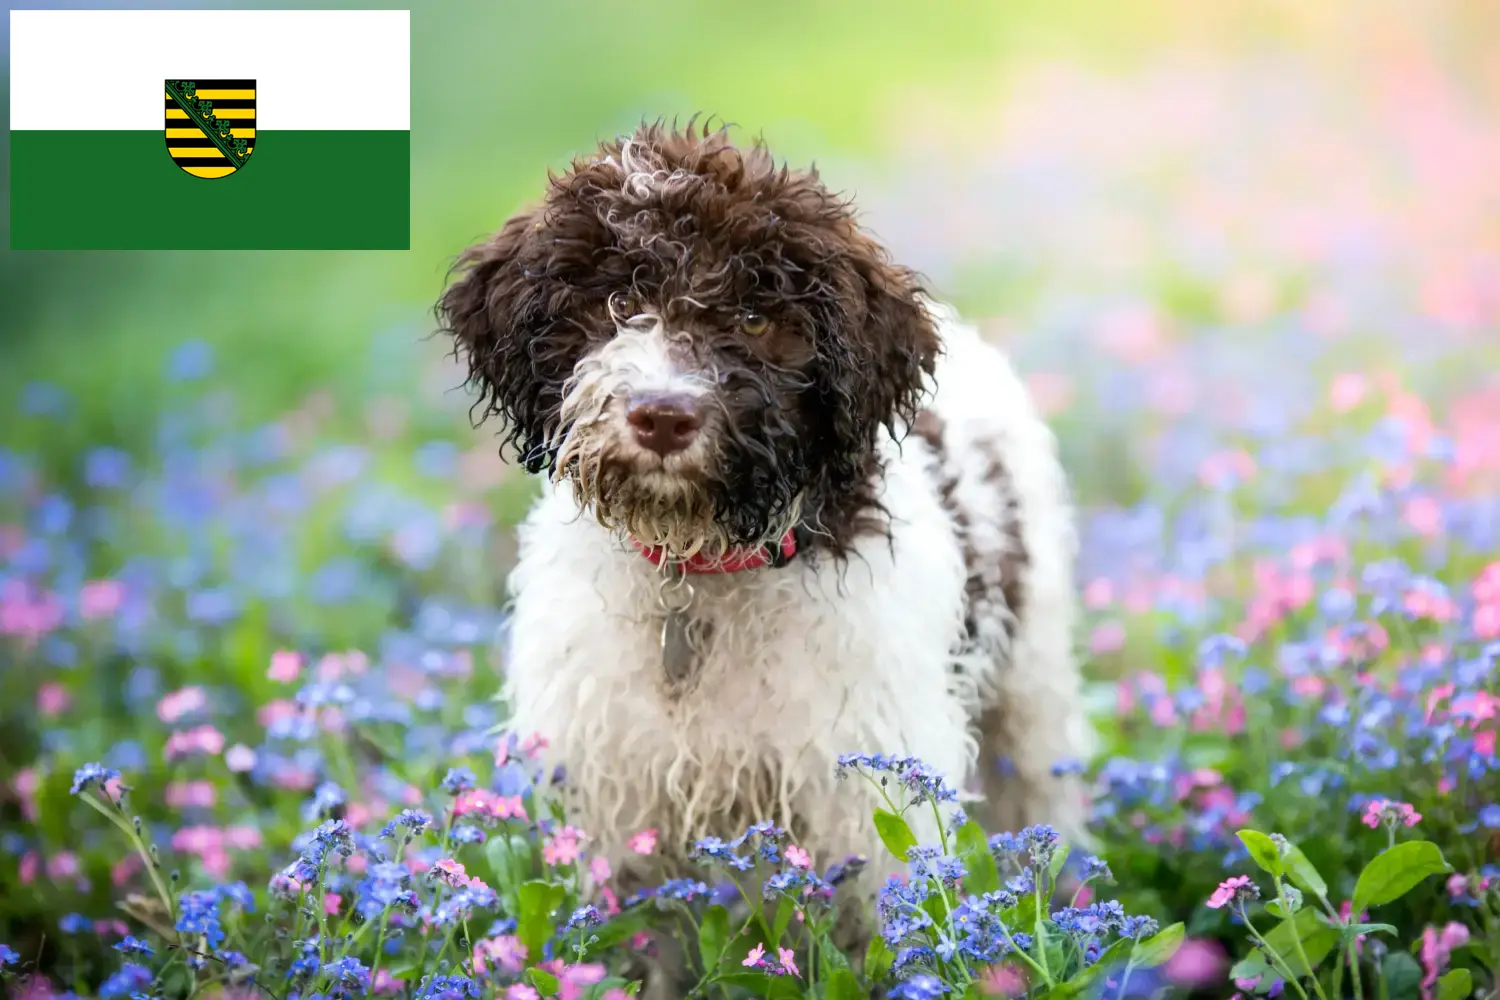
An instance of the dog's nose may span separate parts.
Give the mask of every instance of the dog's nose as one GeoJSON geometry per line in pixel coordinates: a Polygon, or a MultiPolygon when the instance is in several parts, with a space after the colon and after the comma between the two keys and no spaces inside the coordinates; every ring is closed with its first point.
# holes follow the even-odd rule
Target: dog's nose
{"type": "Polygon", "coordinates": [[[701,421],[692,400],[679,396],[662,396],[631,399],[626,418],[640,444],[662,456],[681,451],[689,446],[701,427],[701,421]]]}

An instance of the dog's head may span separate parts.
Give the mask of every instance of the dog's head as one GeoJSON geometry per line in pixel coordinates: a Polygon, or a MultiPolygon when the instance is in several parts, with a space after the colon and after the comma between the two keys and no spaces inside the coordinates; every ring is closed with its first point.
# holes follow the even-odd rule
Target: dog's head
{"type": "Polygon", "coordinates": [[[816,520],[868,488],[873,450],[880,427],[911,416],[939,347],[914,274],[889,262],[881,247],[859,228],[850,205],[825,189],[815,174],[779,167],[760,144],[737,149],[723,131],[655,125],[613,142],[554,177],[540,205],[509,220],[494,237],[465,251],[437,310],[482,397],[484,415],[499,414],[524,467],[571,480],[579,502],[605,525],[678,555],[774,542],[801,517],[816,520]]]}

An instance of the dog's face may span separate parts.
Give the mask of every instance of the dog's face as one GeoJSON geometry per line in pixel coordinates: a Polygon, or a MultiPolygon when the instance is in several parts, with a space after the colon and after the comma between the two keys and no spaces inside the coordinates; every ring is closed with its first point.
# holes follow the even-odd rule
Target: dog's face
{"type": "Polygon", "coordinates": [[[889,263],[880,247],[858,228],[849,205],[825,189],[814,174],[779,169],[762,147],[737,149],[722,132],[674,131],[657,125],[645,127],[552,178],[544,201],[460,257],[461,276],[439,303],[439,314],[483,396],[484,413],[499,414],[525,468],[569,479],[580,504],[605,525],[680,555],[774,542],[801,517],[817,520],[867,486],[872,451],[880,426],[911,415],[939,345],[912,273],[889,263]]]}

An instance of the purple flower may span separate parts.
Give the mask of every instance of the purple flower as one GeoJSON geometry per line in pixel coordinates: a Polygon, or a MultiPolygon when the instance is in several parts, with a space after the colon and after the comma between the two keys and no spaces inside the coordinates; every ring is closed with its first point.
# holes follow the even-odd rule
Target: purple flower
{"type": "Polygon", "coordinates": [[[99,987],[99,997],[103,1000],[109,1000],[145,990],[154,980],[152,972],[147,968],[138,964],[126,963],[116,972],[107,978],[99,987]]]}
{"type": "Polygon", "coordinates": [[[950,992],[950,987],[934,976],[927,973],[917,973],[891,989],[888,996],[902,1000],[934,1000],[950,992]]]}
{"type": "Polygon", "coordinates": [[[474,773],[467,767],[451,768],[443,779],[440,786],[443,791],[450,795],[456,795],[474,788],[476,781],[474,773]]]}
{"type": "Polygon", "coordinates": [[[114,945],[114,949],[125,954],[137,954],[148,957],[155,953],[147,943],[132,936],[127,935],[124,939],[114,945]]]}
{"type": "Polygon", "coordinates": [[[7,966],[12,966],[18,964],[20,957],[9,945],[0,943],[0,967],[7,966]]]}
{"type": "Polygon", "coordinates": [[[70,794],[77,795],[95,787],[101,788],[110,781],[120,779],[120,771],[103,767],[100,763],[92,762],[84,765],[76,770],[70,790],[70,794]]]}

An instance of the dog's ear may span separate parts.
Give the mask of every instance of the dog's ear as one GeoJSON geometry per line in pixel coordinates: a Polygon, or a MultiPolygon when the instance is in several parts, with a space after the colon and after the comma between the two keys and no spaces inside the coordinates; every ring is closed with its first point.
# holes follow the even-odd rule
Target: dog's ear
{"type": "Polygon", "coordinates": [[[814,423],[816,471],[829,495],[839,496],[859,487],[859,479],[869,473],[867,462],[882,427],[895,430],[898,421],[910,422],[915,414],[941,348],[936,326],[924,303],[924,292],[915,273],[889,262],[883,249],[872,238],[852,227],[845,232],[837,278],[828,283],[834,287],[820,309],[818,362],[814,366],[810,421],[814,423]]]}
{"type": "Polygon", "coordinates": [[[512,217],[494,236],[463,251],[450,274],[457,277],[440,298],[436,309],[441,331],[453,336],[455,355],[467,366],[469,384],[481,394],[476,406],[480,419],[498,415],[504,423],[503,437],[529,473],[550,469],[556,451],[552,440],[566,383],[588,337],[589,324],[582,322],[582,294],[571,279],[596,235],[597,220],[552,201],[512,217]]]}

